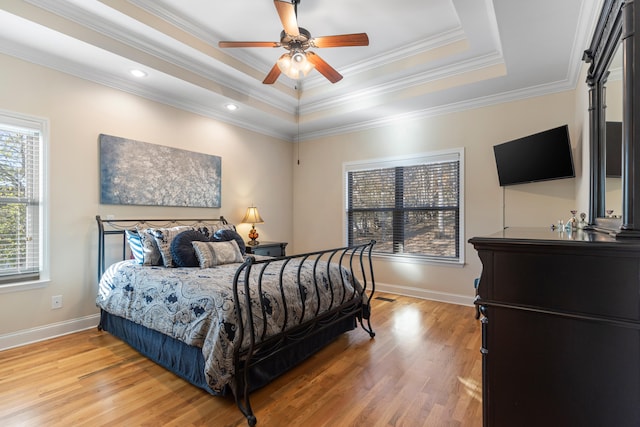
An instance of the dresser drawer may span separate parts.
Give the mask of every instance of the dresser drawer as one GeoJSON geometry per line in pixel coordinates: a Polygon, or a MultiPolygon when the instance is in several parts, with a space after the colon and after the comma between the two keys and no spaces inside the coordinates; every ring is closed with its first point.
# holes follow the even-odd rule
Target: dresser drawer
{"type": "Polygon", "coordinates": [[[251,254],[265,256],[269,256],[276,257],[285,256],[286,254],[285,247],[286,249],[287,243],[285,242],[261,242],[260,244],[252,246],[247,244],[246,249],[246,253],[251,254]]]}

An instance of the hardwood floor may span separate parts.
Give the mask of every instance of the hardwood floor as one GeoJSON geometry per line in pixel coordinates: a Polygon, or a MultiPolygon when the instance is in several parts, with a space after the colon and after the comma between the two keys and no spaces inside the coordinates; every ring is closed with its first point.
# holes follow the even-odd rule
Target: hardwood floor
{"type": "MultiPolygon", "coordinates": [[[[252,394],[252,405],[260,426],[471,426],[481,426],[481,386],[480,325],[474,318],[474,308],[379,293],[375,295],[394,300],[374,299],[372,323],[377,335],[372,341],[361,328],[349,332],[299,366],[252,394]]],[[[0,426],[247,426],[246,421],[231,398],[215,397],[191,385],[150,361],[107,333],[91,330],[0,352],[0,426]]]]}

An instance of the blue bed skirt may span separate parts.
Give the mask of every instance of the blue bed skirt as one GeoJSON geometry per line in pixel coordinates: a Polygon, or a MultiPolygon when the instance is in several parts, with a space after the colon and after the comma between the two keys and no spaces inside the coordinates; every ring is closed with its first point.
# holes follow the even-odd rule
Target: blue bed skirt
{"type": "MultiPolygon", "coordinates": [[[[157,331],[149,329],[121,317],[113,315],[101,310],[101,318],[99,328],[119,338],[146,357],[196,386],[205,390],[213,395],[227,395],[231,393],[230,387],[225,388],[222,393],[215,392],[208,386],[204,372],[204,358],[199,347],[191,346],[157,331]]],[[[258,389],[303,361],[327,345],[343,333],[356,327],[356,317],[348,317],[330,326],[325,328],[302,340],[288,345],[287,350],[252,366],[249,371],[250,391],[258,389]]]]}
{"type": "Polygon", "coordinates": [[[191,346],[159,332],[145,327],[118,316],[110,314],[102,310],[99,328],[112,334],[125,342],[141,354],[167,369],[193,384],[215,395],[220,394],[213,391],[207,384],[203,368],[204,360],[200,347],[191,346]]]}

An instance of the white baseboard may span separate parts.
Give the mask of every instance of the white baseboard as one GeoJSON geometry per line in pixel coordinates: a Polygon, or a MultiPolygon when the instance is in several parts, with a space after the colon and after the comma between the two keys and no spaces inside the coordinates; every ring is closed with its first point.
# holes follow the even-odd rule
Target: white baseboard
{"type": "Polygon", "coordinates": [[[413,297],[430,300],[468,306],[473,306],[474,300],[473,296],[446,293],[428,290],[412,287],[397,285],[387,284],[376,282],[376,291],[384,292],[393,294],[413,297]]]}
{"type": "Polygon", "coordinates": [[[80,331],[97,327],[100,316],[98,314],[88,316],[29,329],[3,335],[0,335],[0,351],[33,343],[80,331]]]}
{"type": "MultiPolygon", "coordinates": [[[[0,335],[0,351],[33,343],[80,331],[97,327],[99,320],[99,314],[89,316],[29,329],[16,332],[4,335],[0,335]]],[[[380,283],[376,283],[376,290],[381,292],[449,303],[468,306],[473,306],[474,297],[470,296],[432,291],[418,288],[380,283]]]]}

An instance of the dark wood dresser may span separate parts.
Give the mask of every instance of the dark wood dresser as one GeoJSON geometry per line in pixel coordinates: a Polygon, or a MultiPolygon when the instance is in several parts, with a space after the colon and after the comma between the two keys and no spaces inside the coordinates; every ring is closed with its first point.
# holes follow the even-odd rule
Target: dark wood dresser
{"type": "Polygon", "coordinates": [[[640,426],[640,241],[614,239],[605,234],[580,230],[569,233],[539,228],[510,228],[494,235],[469,239],[478,253],[483,266],[477,292],[476,304],[481,313],[483,366],[483,421],[485,427],[568,426],[640,426]]]}

